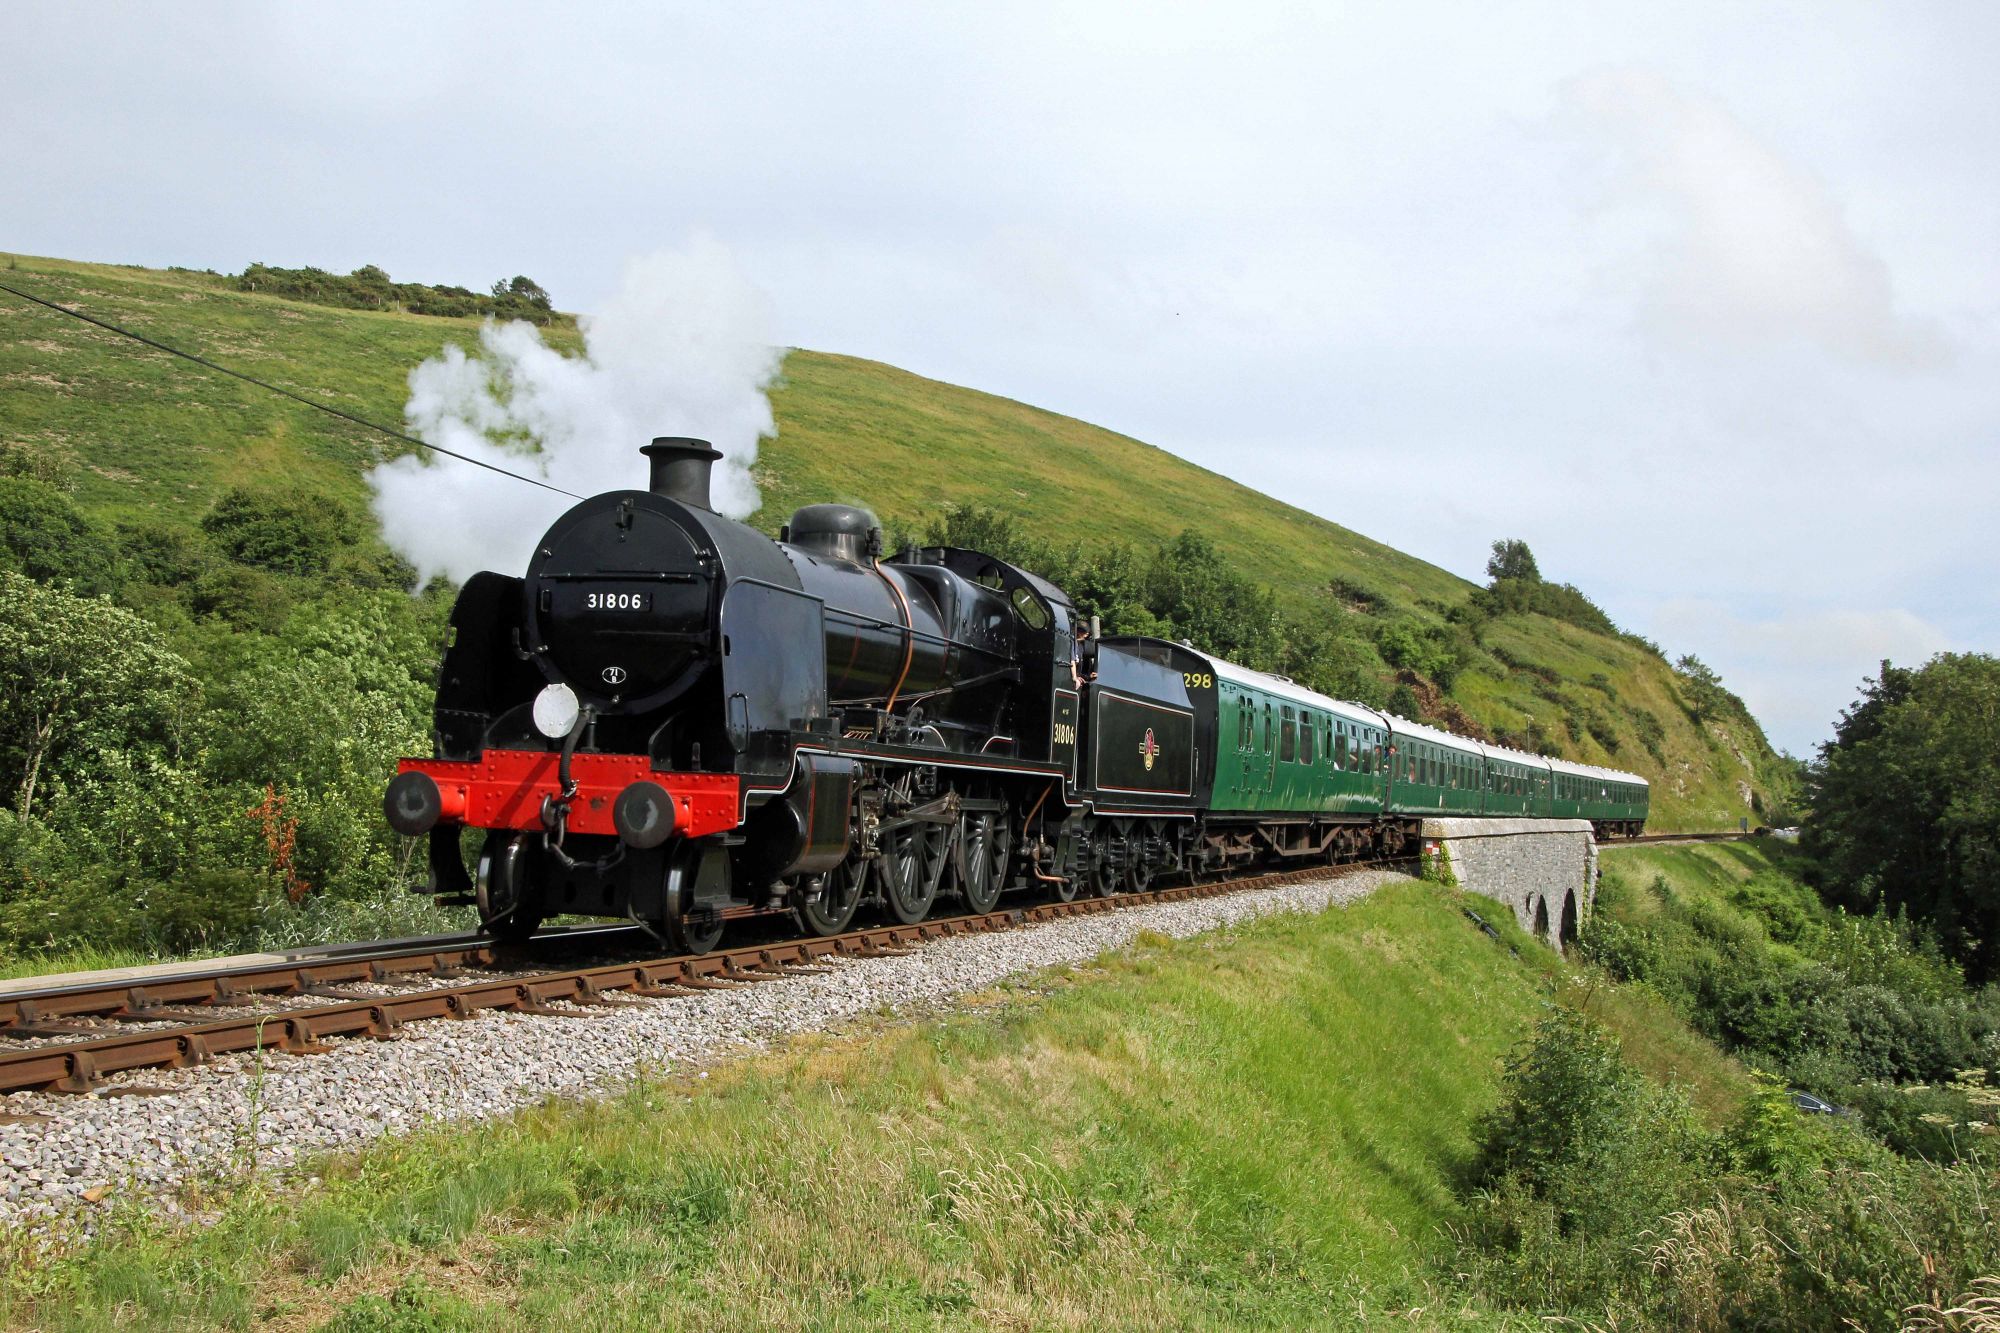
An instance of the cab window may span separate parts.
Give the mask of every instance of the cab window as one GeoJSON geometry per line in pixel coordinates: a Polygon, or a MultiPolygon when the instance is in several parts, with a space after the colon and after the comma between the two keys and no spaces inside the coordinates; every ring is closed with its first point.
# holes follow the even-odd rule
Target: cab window
{"type": "Polygon", "coordinates": [[[1015,587],[1010,599],[1018,616],[1030,629],[1039,630],[1046,629],[1050,622],[1050,616],[1048,610],[1034,592],[1026,585],[1015,587]]]}

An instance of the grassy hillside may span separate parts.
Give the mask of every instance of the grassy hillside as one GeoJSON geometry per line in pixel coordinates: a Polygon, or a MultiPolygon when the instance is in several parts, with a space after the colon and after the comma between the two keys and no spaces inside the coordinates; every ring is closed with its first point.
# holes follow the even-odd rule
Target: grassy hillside
{"type": "Polygon", "coordinates": [[[702,1080],[648,1080],[603,1106],[553,1106],[468,1133],[434,1132],[316,1169],[324,1183],[298,1196],[253,1191],[213,1201],[212,1225],[169,1233],[143,1227],[3,1287],[13,1320],[53,1328],[123,1322],[366,1328],[1328,1327],[1420,1309],[1480,1314],[1478,1294],[1455,1286],[1451,1226],[1464,1218],[1456,1177],[1473,1150],[1473,1119],[1499,1100],[1503,1059],[1552,999],[1590,1005],[1657,1074],[1678,1070],[1720,1124],[1747,1090],[1744,1075],[1643,996],[1567,988],[1558,959],[1508,926],[1499,943],[1476,931],[1449,890],[1410,883],[1340,912],[1272,919],[1194,942],[1147,937],[1127,955],[971,998],[955,1016],[917,1027],[888,1024],[797,1042],[773,1056],[731,1064],[702,1080]]]}
{"type": "MultiPolygon", "coordinates": [[[[1189,527],[1205,532],[1238,571],[1275,589],[1287,614],[1336,622],[1373,643],[1395,624],[1438,634],[1458,655],[1448,691],[1437,691],[1420,666],[1395,673],[1375,653],[1384,691],[1397,678],[1411,686],[1429,718],[1645,774],[1655,781],[1657,827],[1718,827],[1761,816],[1786,782],[1755,722],[1735,704],[1698,719],[1686,682],[1646,645],[1535,614],[1514,613],[1459,626],[1474,584],[1127,437],[1032,407],[852,358],[799,350],[788,357],[774,402],[781,428],[756,467],[766,504],[753,521],[772,531],[796,504],[842,497],[871,505],[889,526],[917,530],[951,505],[982,505],[1012,516],[1026,536],[1092,548],[1120,541],[1145,550],[1189,527]]],[[[148,520],[194,525],[226,488],[248,478],[294,478],[364,511],[363,471],[387,442],[252,388],[0,295],[1,446],[70,454],[82,463],[75,500],[105,527],[148,520]]],[[[380,421],[399,422],[408,371],[448,341],[471,342],[473,321],[321,306],[240,291],[218,276],[15,257],[1,271],[31,289],[380,421]]],[[[576,334],[556,328],[550,339],[573,347],[576,334]]]]}

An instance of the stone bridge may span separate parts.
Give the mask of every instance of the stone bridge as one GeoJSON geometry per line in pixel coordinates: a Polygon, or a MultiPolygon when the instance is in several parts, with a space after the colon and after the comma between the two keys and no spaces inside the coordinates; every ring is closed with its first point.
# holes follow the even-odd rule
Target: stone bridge
{"type": "Polygon", "coordinates": [[[1434,845],[1446,854],[1460,886],[1511,906],[1522,929],[1536,933],[1561,951],[1578,938],[1582,919],[1593,906],[1598,874],[1598,854],[1591,824],[1587,820],[1432,818],[1423,822],[1422,835],[1427,848],[1434,845]]]}

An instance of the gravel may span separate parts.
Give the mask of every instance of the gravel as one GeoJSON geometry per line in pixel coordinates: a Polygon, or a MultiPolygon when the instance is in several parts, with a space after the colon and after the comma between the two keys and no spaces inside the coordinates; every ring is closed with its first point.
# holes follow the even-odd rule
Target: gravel
{"type": "Polygon", "coordinates": [[[139,1071],[88,1097],[24,1092],[0,1098],[0,1223],[47,1236],[89,1231],[96,1208],[133,1197],[174,1214],[181,1186],[259,1171],[285,1174],[317,1155],[430,1123],[492,1117],[554,1097],[601,1094],[641,1072],[688,1068],[871,1013],[928,1014],[950,1005],[956,997],[1036,969],[1083,962],[1129,944],[1143,930],[1181,938],[1273,913],[1321,910],[1351,902],[1402,876],[1367,869],[1317,881],[1072,918],[1006,932],[935,940],[910,955],[828,962],[830,970],[676,999],[635,1000],[573,1019],[483,1011],[474,1019],[412,1023],[396,1041],[349,1040],[318,1056],[231,1056],[195,1069],[139,1071]]]}

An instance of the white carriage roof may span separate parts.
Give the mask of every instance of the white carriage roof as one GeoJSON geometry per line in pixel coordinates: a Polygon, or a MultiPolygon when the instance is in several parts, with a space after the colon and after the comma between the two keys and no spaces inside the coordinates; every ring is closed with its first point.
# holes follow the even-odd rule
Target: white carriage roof
{"type": "Polygon", "coordinates": [[[1207,654],[1203,654],[1212,664],[1218,679],[1257,689],[1320,711],[1331,713],[1347,721],[1359,722],[1385,729],[1390,725],[1383,715],[1363,705],[1335,700],[1285,678],[1253,670],[1207,654]]]}
{"type": "Polygon", "coordinates": [[[1555,758],[1547,760],[1552,770],[1568,774],[1649,786],[1648,780],[1640,775],[1577,762],[1555,758]]]}
{"type": "Polygon", "coordinates": [[[1286,678],[1250,669],[1207,653],[1201,653],[1213,666],[1217,678],[1252,688],[1353,721],[1386,728],[1399,737],[1405,735],[1490,758],[1496,758],[1533,768],[1649,786],[1648,780],[1639,775],[1530,753],[1476,740],[1394,715],[1382,713],[1364,705],[1332,699],[1286,678]]]}
{"type": "Polygon", "coordinates": [[[1472,739],[1444,730],[1406,719],[1392,714],[1389,718],[1393,734],[1398,738],[1408,737],[1482,756],[1488,748],[1472,739]]]}

